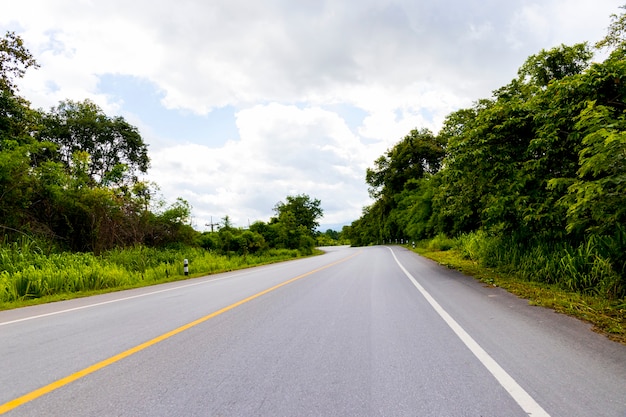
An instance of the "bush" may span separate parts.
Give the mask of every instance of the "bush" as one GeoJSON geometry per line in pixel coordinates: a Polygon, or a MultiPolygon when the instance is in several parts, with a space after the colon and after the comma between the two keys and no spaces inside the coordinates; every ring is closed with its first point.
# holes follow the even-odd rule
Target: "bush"
{"type": "MultiPolygon", "coordinates": [[[[623,275],[615,268],[620,264],[615,262],[606,249],[606,245],[603,239],[592,236],[576,247],[565,243],[549,244],[539,241],[521,243],[512,238],[507,239],[490,236],[484,232],[479,231],[461,235],[456,242],[456,248],[465,259],[470,259],[478,262],[483,266],[495,268],[504,272],[514,273],[525,279],[557,285],[567,290],[600,295],[610,299],[626,297],[626,283],[623,275]]],[[[434,239],[431,243],[435,246],[439,245],[439,239],[434,239]]]]}
{"type": "Polygon", "coordinates": [[[433,250],[442,251],[446,251],[451,249],[455,247],[456,243],[454,239],[449,238],[443,234],[440,234],[428,242],[428,249],[433,250]]]}

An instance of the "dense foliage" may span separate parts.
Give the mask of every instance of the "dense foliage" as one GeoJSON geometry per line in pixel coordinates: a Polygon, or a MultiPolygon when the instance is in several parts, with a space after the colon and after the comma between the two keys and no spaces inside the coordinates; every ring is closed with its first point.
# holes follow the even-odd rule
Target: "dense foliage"
{"type": "Polygon", "coordinates": [[[623,40],[625,16],[614,16],[607,38],[597,45],[613,48],[605,61],[592,63],[593,51],[587,43],[544,50],[528,59],[511,82],[494,92],[492,98],[479,100],[470,108],[458,110],[447,117],[437,136],[426,130],[415,130],[377,160],[374,168],[367,171],[366,179],[375,202],[347,230],[353,245],[389,242],[396,239],[419,240],[442,235],[462,237],[475,241],[475,259],[493,266],[522,270],[529,278],[560,284],[572,289],[595,292],[610,297],[626,297],[626,44],[623,40]]]}
{"type": "Polygon", "coordinates": [[[44,240],[56,249],[99,253],[117,246],[130,246],[139,244],[166,245],[174,242],[192,243],[193,233],[188,223],[189,207],[185,201],[178,201],[169,207],[160,201],[152,201],[157,189],[153,185],[139,181],[138,174],[145,173],[149,165],[147,147],[136,128],[120,117],[110,118],[95,104],[87,100],[83,102],[64,101],[49,112],[32,109],[27,101],[18,95],[17,82],[27,68],[38,66],[20,38],[13,33],[8,33],[0,43],[0,222],[1,234],[13,241],[25,235],[38,240],[44,240]]]}
{"type": "Polygon", "coordinates": [[[320,200],[312,198],[305,194],[294,196],[286,196],[286,202],[278,202],[274,209],[276,216],[271,218],[269,222],[258,221],[250,225],[249,229],[236,228],[232,226],[228,215],[223,219],[218,232],[204,232],[200,238],[200,245],[206,249],[217,250],[224,253],[235,253],[241,255],[253,254],[270,248],[287,249],[298,249],[304,253],[311,254],[316,243],[318,221],[323,213],[320,200]]]}

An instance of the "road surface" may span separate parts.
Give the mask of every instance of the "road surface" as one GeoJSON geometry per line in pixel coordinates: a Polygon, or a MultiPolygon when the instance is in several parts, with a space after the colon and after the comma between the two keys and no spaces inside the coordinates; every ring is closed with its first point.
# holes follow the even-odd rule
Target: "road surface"
{"type": "Polygon", "coordinates": [[[498,416],[626,417],[626,347],[592,332],[587,324],[542,308],[532,306],[498,288],[488,286],[428,261],[401,247],[380,246],[364,248],[331,248],[322,256],[117,293],[0,312],[0,412],[12,416],[498,416]]]}

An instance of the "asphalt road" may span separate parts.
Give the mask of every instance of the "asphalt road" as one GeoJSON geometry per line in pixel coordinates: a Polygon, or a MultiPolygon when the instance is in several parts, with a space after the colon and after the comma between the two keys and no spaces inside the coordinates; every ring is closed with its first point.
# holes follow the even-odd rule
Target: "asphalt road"
{"type": "Polygon", "coordinates": [[[152,287],[33,307],[0,312],[0,412],[10,416],[479,416],[626,417],[626,348],[592,332],[587,324],[531,305],[498,288],[490,287],[430,262],[400,247],[378,247],[362,248],[332,248],[322,256],[152,287]]]}

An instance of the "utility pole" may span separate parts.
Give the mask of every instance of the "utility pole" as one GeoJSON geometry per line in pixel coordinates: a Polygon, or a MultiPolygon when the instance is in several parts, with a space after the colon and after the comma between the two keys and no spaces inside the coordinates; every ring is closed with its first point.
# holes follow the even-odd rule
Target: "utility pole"
{"type": "Polygon", "coordinates": [[[212,234],[214,231],[214,226],[216,226],[220,224],[218,223],[213,223],[212,219],[212,215],[211,218],[211,219],[210,223],[204,225],[209,226],[210,226],[212,234]]]}

